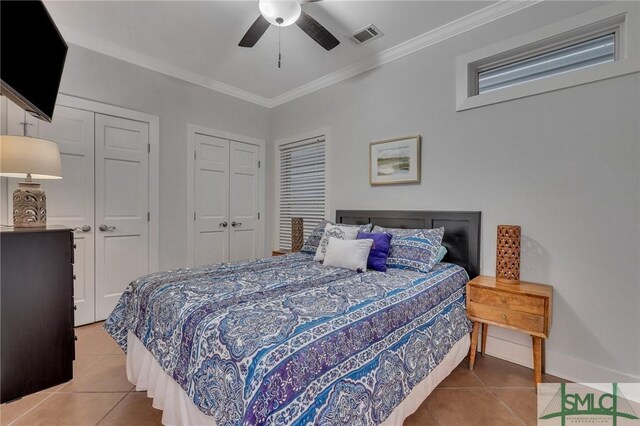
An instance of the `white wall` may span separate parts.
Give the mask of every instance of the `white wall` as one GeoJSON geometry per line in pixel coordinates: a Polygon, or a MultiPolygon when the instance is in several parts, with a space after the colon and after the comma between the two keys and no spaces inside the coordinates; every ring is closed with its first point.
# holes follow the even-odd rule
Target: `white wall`
{"type": "Polygon", "coordinates": [[[160,269],[168,269],[185,266],[187,262],[186,208],[187,162],[187,123],[194,124],[265,140],[269,133],[269,109],[216,92],[122,61],[71,44],[69,51],[59,92],[160,116],[160,269]]]}
{"type": "MultiPolygon", "coordinates": [[[[588,381],[640,381],[640,123],[640,74],[636,74],[458,113],[455,109],[455,57],[597,6],[593,3],[546,2],[273,109],[272,141],[330,126],[333,142],[330,158],[330,176],[334,183],[330,195],[332,209],[415,209],[482,211],[482,273],[494,275],[497,224],[520,224],[523,230],[522,279],[555,285],[553,323],[547,349],[548,372],[570,379],[588,381]],[[423,135],[422,184],[405,186],[370,187],[368,183],[368,145],[371,141],[412,134],[423,135]]],[[[488,350],[530,365],[530,340],[522,335],[493,328],[488,350]]],[[[269,157],[273,165],[273,145],[269,157]]]]}

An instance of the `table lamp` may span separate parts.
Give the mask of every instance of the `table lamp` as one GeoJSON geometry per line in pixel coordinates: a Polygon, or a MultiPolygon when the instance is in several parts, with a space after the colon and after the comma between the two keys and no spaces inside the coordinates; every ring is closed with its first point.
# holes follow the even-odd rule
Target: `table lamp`
{"type": "Polygon", "coordinates": [[[291,252],[299,252],[304,244],[304,222],[303,218],[297,217],[293,217],[291,220],[291,252]]]}
{"type": "Polygon", "coordinates": [[[47,140],[22,136],[10,136],[2,135],[0,139],[0,177],[25,178],[25,181],[19,183],[17,188],[13,193],[13,216],[14,228],[37,228],[46,226],[46,195],[40,184],[32,181],[32,179],[62,179],[61,172],[61,158],[57,144],[47,140]]]}
{"type": "Polygon", "coordinates": [[[496,281],[509,284],[519,284],[520,280],[521,233],[521,227],[517,225],[498,225],[497,230],[496,267],[496,281]]]}

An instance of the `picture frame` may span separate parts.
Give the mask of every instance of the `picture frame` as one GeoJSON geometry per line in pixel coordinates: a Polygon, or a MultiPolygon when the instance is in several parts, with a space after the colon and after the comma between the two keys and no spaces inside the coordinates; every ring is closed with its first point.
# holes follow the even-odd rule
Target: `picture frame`
{"type": "Polygon", "coordinates": [[[414,135],[371,142],[369,145],[369,182],[371,186],[420,183],[421,179],[421,135],[414,135]]]}

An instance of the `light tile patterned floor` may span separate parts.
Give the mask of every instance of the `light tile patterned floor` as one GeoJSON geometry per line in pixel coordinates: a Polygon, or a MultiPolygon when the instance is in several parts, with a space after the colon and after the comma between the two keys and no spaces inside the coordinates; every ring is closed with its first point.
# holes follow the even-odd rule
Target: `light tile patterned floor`
{"type": "MultiPolygon", "coordinates": [[[[136,392],[126,378],[125,357],[121,350],[102,328],[102,322],[75,329],[78,337],[74,367],[74,379],[67,383],[0,406],[0,424],[5,425],[130,425],[140,426],[161,424],[161,411],[154,409],[145,392],[136,392]]],[[[452,426],[469,425],[536,425],[536,396],[532,381],[532,373],[529,369],[485,355],[478,355],[474,372],[468,370],[468,360],[464,361],[425,401],[416,412],[405,421],[405,426],[430,425],[452,426]]],[[[560,379],[546,375],[543,380],[557,383],[560,379]]]]}

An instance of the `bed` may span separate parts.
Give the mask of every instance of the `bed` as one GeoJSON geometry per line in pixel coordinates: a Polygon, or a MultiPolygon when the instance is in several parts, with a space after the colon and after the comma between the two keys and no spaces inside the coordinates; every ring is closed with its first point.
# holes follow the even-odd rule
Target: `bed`
{"type": "Polygon", "coordinates": [[[469,278],[478,275],[480,212],[419,212],[338,210],[336,216],[337,222],[349,224],[371,223],[386,227],[427,228],[444,226],[447,257],[428,274],[394,268],[385,273],[370,271],[362,273],[319,265],[310,254],[298,253],[283,256],[163,272],[145,276],[130,284],[104,326],[127,354],[127,375],[138,390],[146,390],[156,408],[163,409],[163,425],[310,424],[400,424],[462,360],[468,352],[470,325],[465,312],[465,285],[469,278]]]}

